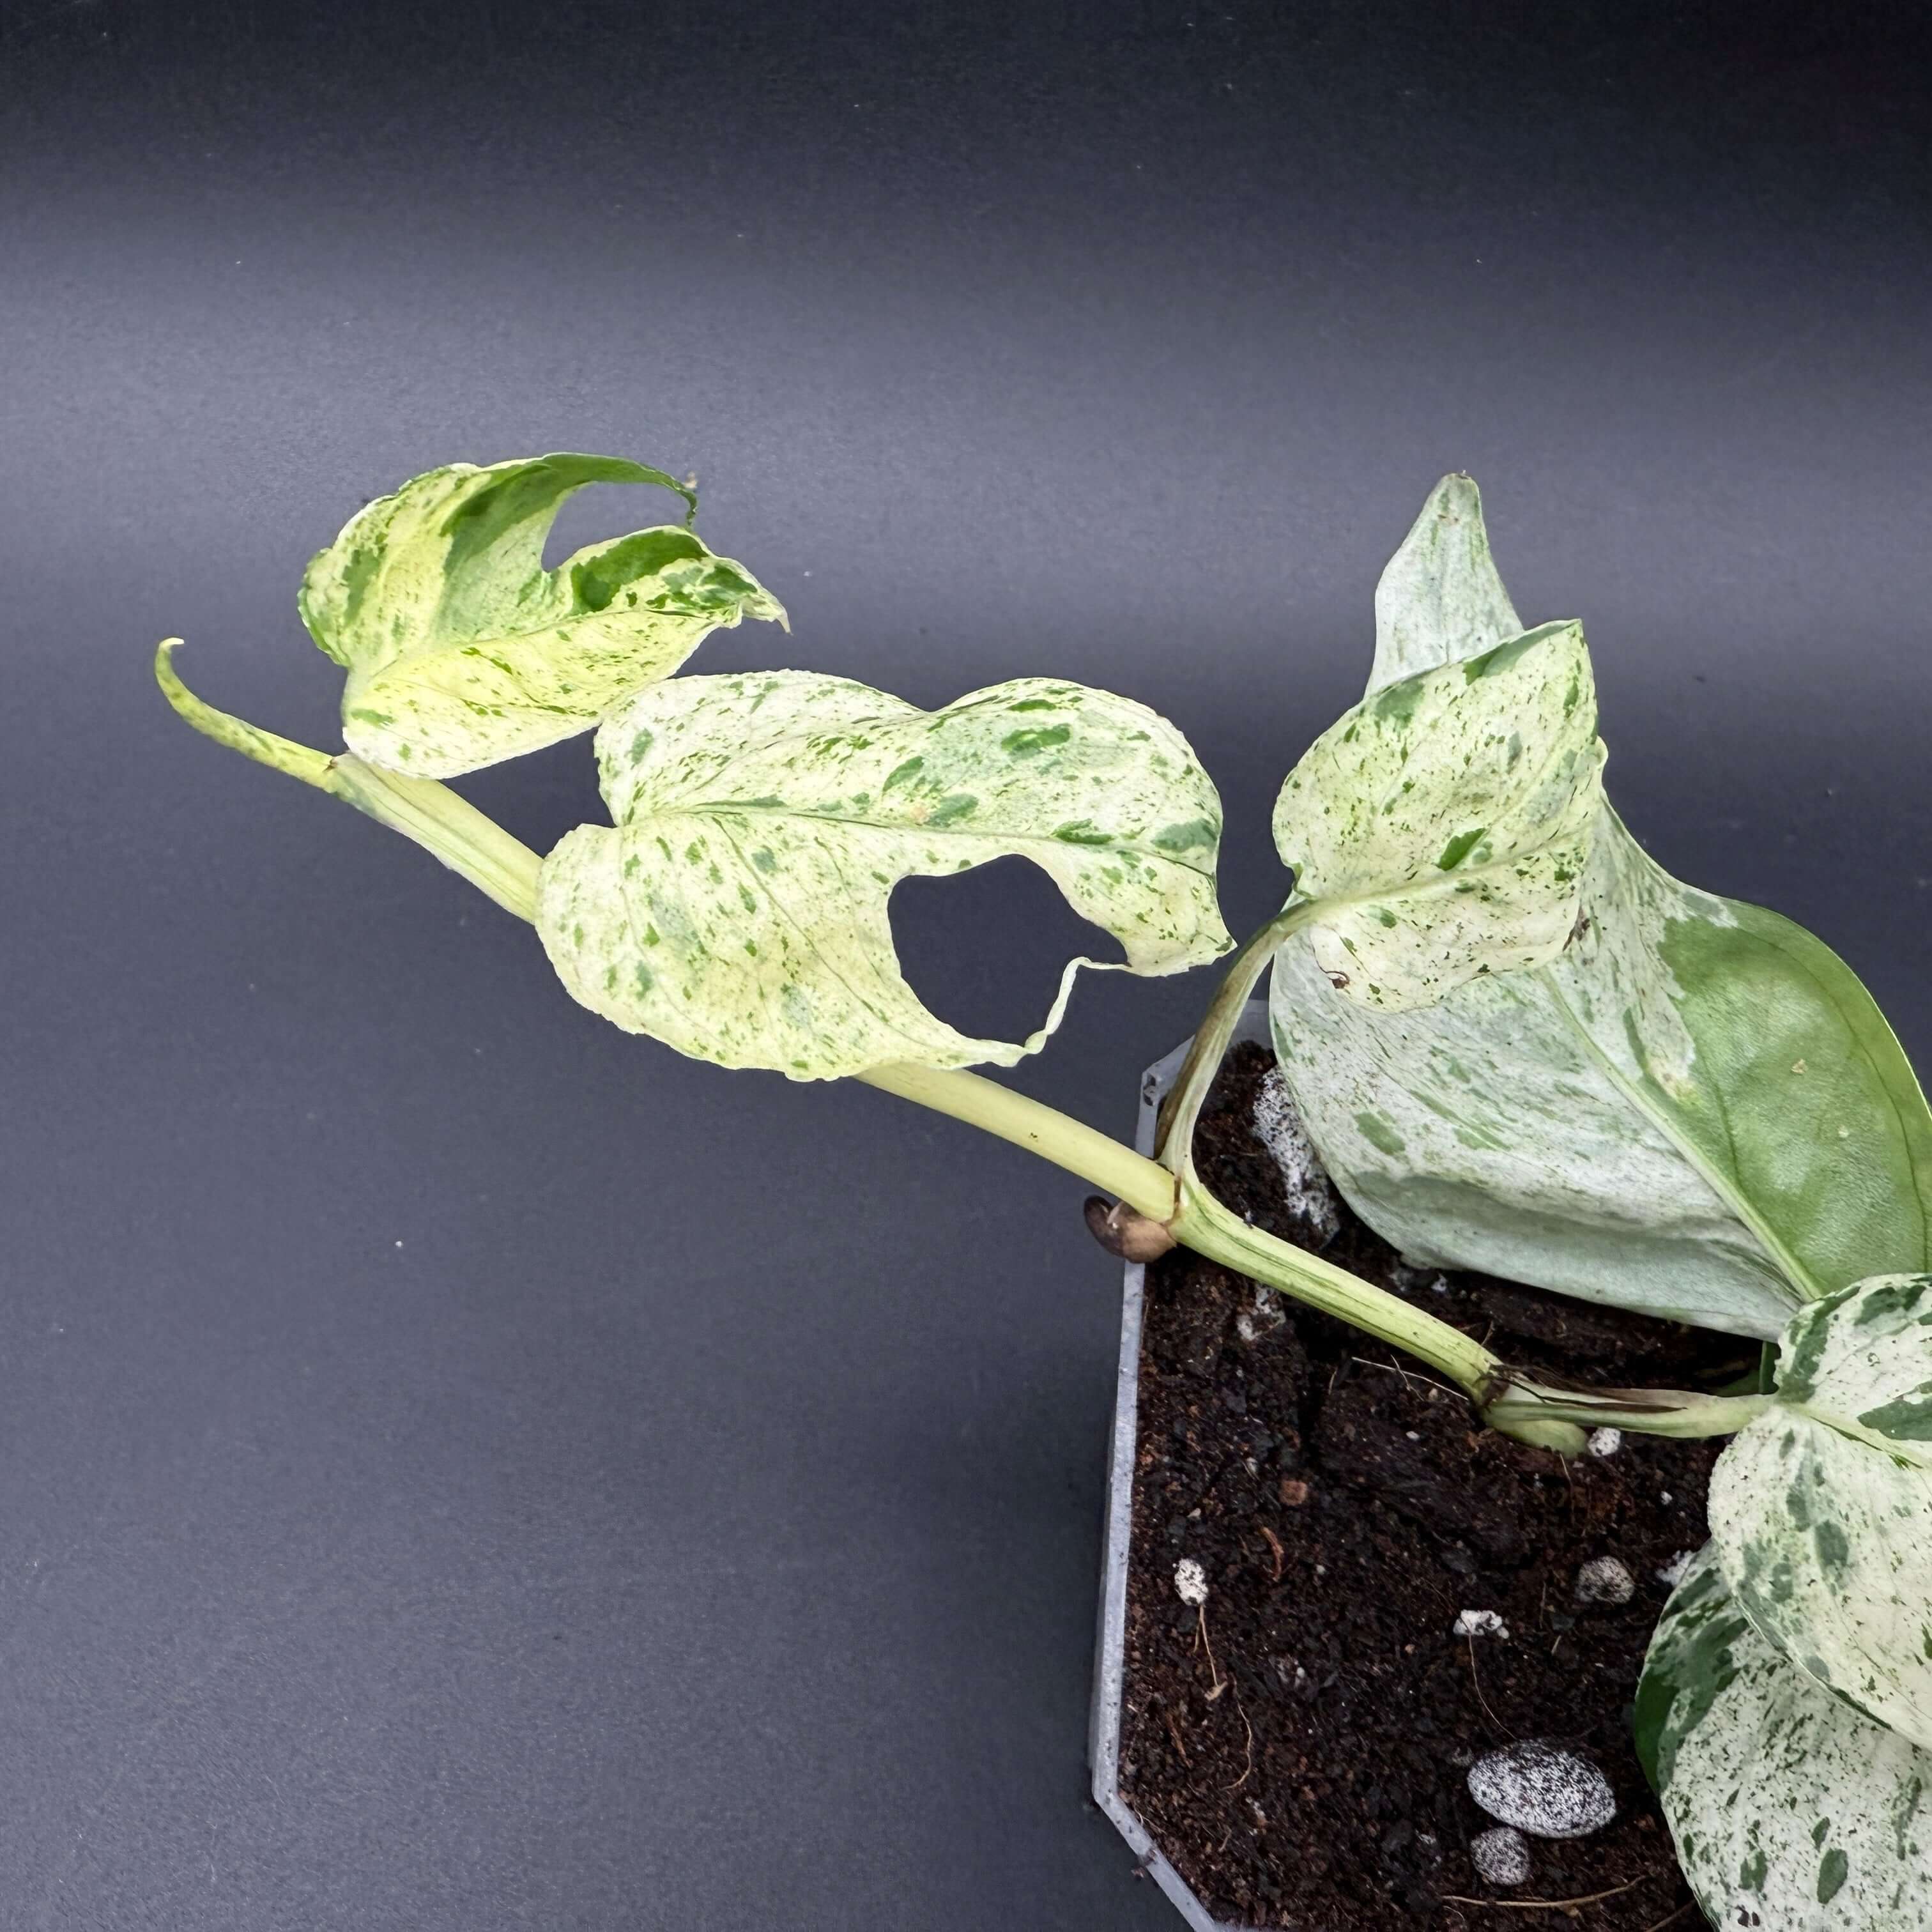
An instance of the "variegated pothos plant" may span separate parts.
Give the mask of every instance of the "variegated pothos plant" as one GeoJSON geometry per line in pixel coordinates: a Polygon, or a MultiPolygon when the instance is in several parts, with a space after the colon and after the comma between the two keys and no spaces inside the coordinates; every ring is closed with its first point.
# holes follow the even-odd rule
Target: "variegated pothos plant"
{"type": "Polygon", "coordinates": [[[1089,1218],[1117,1250],[1149,1255],[1180,1241],[1411,1351],[1456,1380],[1495,1426],[1570,1454],[1587,1424],[1732,1437],[1713,1478],[1711,1543],[1675,1590],[1652,1645],[1637,1702],[1639,1742],[1697,1897],[1714,1924],[1869,1932],[1932,1925],[1922,1808],[1932,1779],[1932,1119],[1898,1042],[1849,968],[1780,917],[1684,886],[1649,860],[1607,802],[1589,652],[1576,622],[1522,625],[1492,565],[1474,483],[1444,478],[1377,588],[1376,661],[1364,700],[1315,742],[1282,785],[1274,829],[1294,886],[1282,912],[1234,956],[1165,1111],[1156,1160],[964,1069],[1035,1052],[1059,1022],[1080,964],[1072,961],[1041,1028],[1018,1043],[965,1037],[927,1010],[900,970],[888,910],[898,881],[1024,855],[1144,974],[1173,974],[1230,951],[1214,886],[1222,814],[1214,787],[1174,727],[1129,698],[1054,678],[1016,679],[928,712],[844,679],[801,671],[670,678],[712,628],[784,613],[749,572],[696,537],[693,485],[618,458],[560,454],[432,470],[366,508],[308,567],[298,602],[314,640],[345,669],[343,750],[321,753],[213,709],[182,686],[164,642],[156,672],[176,710],[200,730],[399,829],[535,926],[570,993],[620,1027],[724,1066],[865,1080],[1025,1145],[1118,1197],[1089,1218]],[[1192,1124],[1241,1006],[1268,965],[1276,1053],[1318,1152],[1362,1217],[1417,1262],[1466,1267],[1776,1344],[1777,1386],[1760,1395],[1547,1388],[1410,1304],[1252,1227],[1214,1201],[1192,1168],[1192,1124]],[[580,826],[540,857],[440,782],[592,728],[609,824],[580,826]],[[656,484],[681,494],[684,518],[542,562],[558,507],[588,482],[656,484]]]}

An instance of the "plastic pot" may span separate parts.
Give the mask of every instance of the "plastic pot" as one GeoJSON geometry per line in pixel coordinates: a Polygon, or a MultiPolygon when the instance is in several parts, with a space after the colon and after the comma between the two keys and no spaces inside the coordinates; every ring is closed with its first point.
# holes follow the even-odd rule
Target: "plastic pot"
{"type": "MultiPolygon", "coordinates": [[[[1094,1688],[1088,1744],[1093,1796],[1140,1859],[1143,1870],[1157,1883],[1196,1932],[1248,1932],[1211,1915],[1160,1850],[1120,1792],[1118,1774],[1124,1694],[1126,1605],[1138,1429],[1138,1393],[1145,1270],[1143,1264],[1129,1262],[1124,1267],[1122,1322],[1106,1495],[1094,1688]]],[[[1152,1155],[1158,1106],[1181,1068],[1190,1042],[1185,1040],[1142,1075],[1136,1145],[1143,1154],[1152,1155]]],[[[1259,999],[1248,1003],[1230,1043],[1270,1040],[1267,1002],[1259,999]]]]}

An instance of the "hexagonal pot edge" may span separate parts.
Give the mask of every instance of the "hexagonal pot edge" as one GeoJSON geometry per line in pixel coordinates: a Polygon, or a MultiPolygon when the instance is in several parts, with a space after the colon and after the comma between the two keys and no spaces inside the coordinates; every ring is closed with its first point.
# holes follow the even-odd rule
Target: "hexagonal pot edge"
{"type": "MultiPolygon", "coordinates": [[[[1094,1798],[1194,1932],[1248,1932],[1212,1916],[1160,1850],[1119,1791],[1118,1772],[1124,1676],[1125,1613],[1138,1420],[1138,1382],[1144,1290],[1144,1264],[1130,1262],[1124,1267],[1123,1316],[1106,1496],[1094,1685],[1088,1752],[1094,1798]]],[[[1156,1109],[1184,1063],[1190,1041],[1184,1041],[1147,1070],[1142,1078],[1136,1146],[1142,1154],[1153,1155],[1156,1109]]],[[[1267,1002],[1257,998],[1245,1007],[1230,1043],[1270,1041],[1267,1002]]]]}

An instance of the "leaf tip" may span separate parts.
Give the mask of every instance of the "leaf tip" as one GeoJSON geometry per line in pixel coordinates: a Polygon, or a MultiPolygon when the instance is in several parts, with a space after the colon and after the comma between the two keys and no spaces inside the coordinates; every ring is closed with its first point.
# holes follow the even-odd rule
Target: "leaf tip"
{"type": "Polygon", "coordinates": [[[178,711],[182,710],[184,700],[191,700],[191,694],[187,692],[172,664],[172,654],[184,641],[179,637],[167,637],[160,640],[156,646],[152,667],[156,682],[171,705],[178,711]]]}

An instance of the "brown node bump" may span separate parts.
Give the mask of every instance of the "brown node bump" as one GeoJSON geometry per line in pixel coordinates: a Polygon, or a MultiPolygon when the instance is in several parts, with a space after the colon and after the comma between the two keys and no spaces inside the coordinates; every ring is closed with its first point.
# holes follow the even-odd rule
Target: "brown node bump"
{"type": "Polygon", "coordinates": [[[1140,1213],[1124,1202],[1110,1204],[1103,1196],[1088,1196],[1084,1210],[1086,1222],[1095,1240],[1108,1252],[1126,1261],[1144,1262],[1155,1260],[1178,1245],[1166,1225],[1140,1213]]]}

